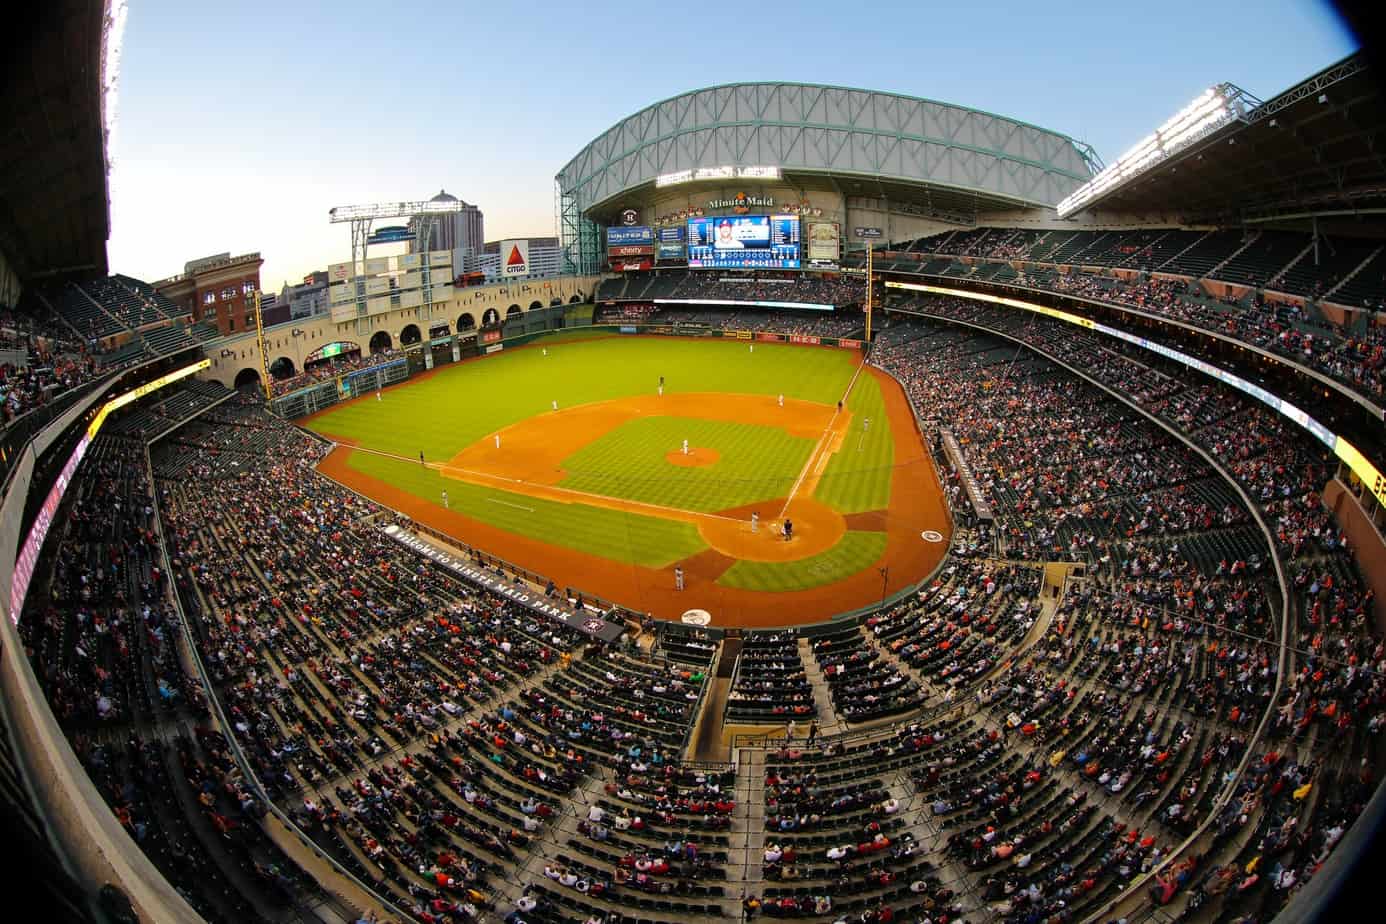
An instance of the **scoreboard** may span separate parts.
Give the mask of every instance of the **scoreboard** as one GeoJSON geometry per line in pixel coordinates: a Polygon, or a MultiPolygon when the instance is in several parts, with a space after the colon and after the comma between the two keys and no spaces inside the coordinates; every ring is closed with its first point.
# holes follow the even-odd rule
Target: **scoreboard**
{"type": "Polygon", "coordinates": [[[795,215],[745,215],[688,219],[687,225],[688,266],[695,268],[731,269],[735,268],[768,269],[798,269],[801,265],[801,237],[799,217],[795,215]]]}

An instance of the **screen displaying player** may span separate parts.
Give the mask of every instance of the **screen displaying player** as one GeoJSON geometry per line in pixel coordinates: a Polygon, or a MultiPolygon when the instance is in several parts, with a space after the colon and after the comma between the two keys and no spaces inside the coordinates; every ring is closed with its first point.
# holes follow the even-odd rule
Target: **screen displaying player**
{"type": "Polygon", "coordinates": [[[801,265],[798,216],[738,215],[689,219],[687,224],[688,262],[691,267],[722,268],[797,268],[801,265]]]}

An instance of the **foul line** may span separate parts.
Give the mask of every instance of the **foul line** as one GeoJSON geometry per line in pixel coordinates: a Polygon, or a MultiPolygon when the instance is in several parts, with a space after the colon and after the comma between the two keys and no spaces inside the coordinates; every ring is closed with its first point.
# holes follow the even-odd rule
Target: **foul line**
{"type": "MultiPolygon", "coordinates": [[[[495,487],[497,482],[525,489],[533,488],[533,495],[545,500],[545,494],[559,494],[574,497],[574,502],[591,500],[598,502],[590,505],[629,512],[650,512],[658,518],[694,523],[700,520],[719,520],[742,523],[746,520],[714,513],[693,511],[624,498],[620,498],[553,485],[536,483],[516,478],[439,463],[425,463],[424,467],[475,485],[495,487]]],[[[417,464],[418,460],[385,451],[358,446],[340,446],[352,452],[365,452],[408,464],[417,464]]],[[[559,504],[571,501],[554,500],[559,504]]]]}
{"type": "Polygon", "coordinates": [[[534,513],[533,507],[531,508],[505,501],[492,498],[487,498],[488,502],[506,506],[521,510],[530,513],[534,513]]]}
{"type": "MultiPolygon", "coordinates": [[[[815,465],[815,461],[819,460],[829,436],[831,435],[840,412],[834,410],[831,418],[820,436],[802,470],[793,485],[777,518],[782,520],[803,482],[815,465]]],[[[844,407],[865,364],[864,355],[845,390],[840,402],[844,407]]],[[[823,456],[819,466],[819,471],[826,466],[827,456],[823,456]]]]}

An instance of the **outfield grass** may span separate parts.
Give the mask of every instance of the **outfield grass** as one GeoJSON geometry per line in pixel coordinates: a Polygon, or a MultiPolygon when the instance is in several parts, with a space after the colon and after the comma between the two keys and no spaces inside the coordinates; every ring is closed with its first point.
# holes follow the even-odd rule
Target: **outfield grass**
{"type": "Polygon", "coordinates": [[[746,342],[723,340],[691,340],[626,336],[549,345],[547,358],[538,345],[445,367],[430,376],[386,391],[383,401],[361,400],[330,410],[307,425],[316,432],[345,437],[367,447],[415,459],[422,450],[431,461],[444,461],[479,439],[516,422],[550,411],[552,400],[559,400],[561,407],[655,392],[660,375],[665,376],[666,393],[711,392],[776,395],[834,405],[850,380],[858,352],[760,343],[752,355],[746,342]]]}
{"type": "Polygon", "coordinates": [[[739,561],[721,575],[717,583],[727,587],[758,591],[777,592],[801,590],[837,582],[869,567],[884,554],[888,536],[883,532],[849,530],[833,548],[814,556],[790,562],[739,561]]]}
{"type": "Polygon", "coordinates": [[[450,509],[489,525],[616,561],[661,568],[706,549],[706,545],[693,524],[577,504],[564,503],[473,485],[440,475],[436,470],[397,459],[357,452],[350,456],[348,466],[440,506],[442,490],[448,490],[450,509]]]}
{"type": "Polygon", "coordinates": [[[816,440],[792,436],[780,428],[682,417],[643,417],[622,424],[562,462],[567,475],[560,483],[562,487],[700,512],[714,512],[787,495],[812,450],[816,440]],[[681,467],[666,461],[666,453],[679,450],[684,439],[693,447],[714,448],[721,456],[717,462],[701,467],[681,467]]]}
{"type": "Polygon", "coordinates": [[[852,412],[851,428],[838,452],[832,455],[815,492],[817,499],[845,514],[857,513],[885,509],[889,502],[894,459],[894,442],[880,386],[875,376],[865,372],[859,376],[846,405],[852,412]]]}

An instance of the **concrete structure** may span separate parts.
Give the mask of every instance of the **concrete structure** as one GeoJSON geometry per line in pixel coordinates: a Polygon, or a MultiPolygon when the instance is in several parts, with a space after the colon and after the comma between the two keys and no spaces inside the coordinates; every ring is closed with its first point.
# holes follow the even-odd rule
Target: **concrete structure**
{"type": "Polygon", "coordinates": [[[848,88],[788,83],[750,83],[719,86],[685,93],[643,109],[599,135],[558,172],[556,209],[566,266],[575,271],[596,271],[604,261],[600,231],[633,210],[642,226],[694,210],[710,216],[730,211],[740,195],[774,202],[757,210],[796,213],[841,224],[845,235],[855,226],[882,227],[888,240],[921,236],[937,228],[973,226],[981,215],[1003,210],[1049,209],[1093,176],[1100,164],[1089,146],[1064,135],[1009,118],[925,99],[848,88]]]}
{"type": "Polygon", "coordinates": [[[263,262],[259,252],[235,256],[224,254],[187,262],[184,273],[153,283],[154,288],[177,305],[191,313],[195,321],[210,321],[223,336],[254,328],[253,294],[260,289],[260,268],[263,262]]]}
{"type": "MultiPolygon", "coordinates": [[[[432,331],[445,325],[449,332],[463,332],[485,326],[497,326],[506,318],[535,309],[590,301],[598,281],[596,277],[566,277],[463,288],[448,287],[429,313],[425,307],[399,308],[385,312],[335,321],[331,312],[276,325],[265,330],[268,366],[286,358],[294,370],[301,370],[309,355],[329,342],[357,343],[363,355],[408,345],[430,336],[432,331]]],[[[254,327],[206,344],[204,350],[212,366],[200,376],[233,387],[248,376],[258,379],[261,362],[254,327]]]]}

